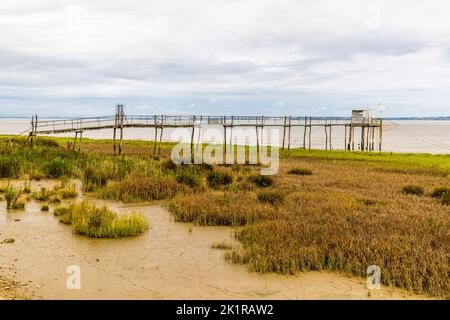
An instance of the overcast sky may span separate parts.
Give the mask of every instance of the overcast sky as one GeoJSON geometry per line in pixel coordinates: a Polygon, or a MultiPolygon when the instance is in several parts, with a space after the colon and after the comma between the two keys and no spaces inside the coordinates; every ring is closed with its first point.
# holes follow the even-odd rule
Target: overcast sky
{"type": "Polygon", "coordinates": [[[421,116],[450,115],[450,2],[443,0],[344,1],[326,0],[312,1],[290,0],[125,0],[26,0],[0,0],[0,116],[59,115],[107,115],[113,113],[115,103],[125,103],[127,113],[142,114],[167,113],[237,114],[348,115],[351,108],[360,107],[376,108],[381,101],[384,116],[421,116]]]}

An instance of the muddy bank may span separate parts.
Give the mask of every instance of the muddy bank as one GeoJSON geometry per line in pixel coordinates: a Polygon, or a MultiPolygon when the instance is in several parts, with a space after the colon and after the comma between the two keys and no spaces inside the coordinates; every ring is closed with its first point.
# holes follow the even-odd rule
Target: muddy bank
{"type": "MultiPolygon", "coordinates": [[[[227,227],[197,227],[175,222],[168,211],[156,205],[131,206],[118,202],[95,201],[118,211],[140,211],[150,220],[152,227],[146,234],[135,238],[117,239],[89,239],[73,234],[70,227],[59,223],[52,212],[41,212],[39,202],[29,201],[24,210],[7,211],[5,202],[0,200],[0,241],[10,237],[15,243],[0,243],[0,276],[11,279],[26,285],[20,287],[20,294],[13,297],[28,297],[34,299],[339,299],[391,299],[418,298],[397,290],[384,289],[373,291],[370,298],[363,279],[349,278],[332,273],[311,272],[295,276],[249,273],[245,266],[232,265],[223,259],[224,251],[209,248],[213,242],[233,243],[232,229],[227,227]],[[67,289],[67,268],[73,265],[79,266],[81,271],[81,290],[71,290],[67,289]]],[[[33,183],[35,190],[48,182],[33,183]]]]}

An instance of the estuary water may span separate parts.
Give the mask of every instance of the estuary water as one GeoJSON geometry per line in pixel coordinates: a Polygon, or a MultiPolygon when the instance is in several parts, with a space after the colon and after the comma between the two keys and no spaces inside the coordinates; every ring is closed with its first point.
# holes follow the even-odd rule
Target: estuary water
{"type": "MultiPolygon", "coordinates": [[[[416,153],[450,154],[450,121],[438,120],[384,120],[382,151],[416,153]]],[[[224,139],[222,125],[210,125],[195,129],[195,142],[212,143],[223,143],[224,139]]],[[[0,134],[12,135],[21,133],[30,128],[30,119],[22,119],[0,118],[0,134]]],[[[236,144],[256,145],[256,133],[255,128],[235,128],[233,132],[227,131],[227,143],[232,140],[236,144]]],[[[155,133],[153,128],[128,128],[124,130],[124,140],[153,140],[155,133]]],[[[259,131],[259,139],[265,144],[281,145],[283,129],[264,128],[264,132],[259,131]]],[[[164,129],[162,141],[190,141],[191,129],[164,129]]],[[[311,148],[318,149],[325,149],[325,131],[323,127],[313,127],[311,134],[311,148]]],[[[340,150],[345,148],[345,132],[343,127],[333,127],[332,134],[332,149],[340,150]]],[[[290,134],[291,138],[291,148],[302,147],[304,130],[300,127],[293,127],[290,134]]],[[[112,129],[107,130],[89,131],[84,132],[84,137],[96,139],[112,139],[112,129]]],[[[59,135],[60,136],[74,136],[74,133],[59,135]]],[[[359,136],[358,130],[355,135],[357,141],[359,136]]],[[[357,142],[355,147],[359,146],[357,142]]]]}

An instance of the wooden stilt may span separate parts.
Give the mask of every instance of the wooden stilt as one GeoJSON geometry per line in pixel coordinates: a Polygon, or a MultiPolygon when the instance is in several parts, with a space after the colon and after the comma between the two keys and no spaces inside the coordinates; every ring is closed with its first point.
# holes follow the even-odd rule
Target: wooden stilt
{"type": "Polygon", "coordinates": [[[331,151],[332,149],[332,126],[330,123],[329,130],[329,147],[331,151]]]}
{"type": "Polygon", "coordinates": [[[158,157],[162,156],[161,155],[161,148],[163,133],[163,128],[165,127],[161,126],[160,130],[160,134],[158,148],[158,157]]]}
{"type": "Polygon", "coordinates": [[[115,128],[113,128],[113,153],[115,156],[116,152],[116,133],[117,129],[115,128]]]}
{"type": "Polygon", "coordinates": [[[223,163],[226,164],[226,160],[227,144],[227,130],[226,125],[223,126],[224,130],[224,144],[222,149],[223,153],[223,163]]]}
{"type": "Polygon", "coordinates": [[[382,140],[383,128],[382,119],[380,119],[379,132],[379,143],[378,150],[381,151],[382,149],[382,140]]]}
{"type": "Polygon", "coordinates": [[[289,121],[288,134],[288,150],[290,150],[291,144],[291,118],[293,117],[289,116],[289,120],[287,121],[289,121]]]}
{"type": "Polygon", "coordinates": [[[282,146],[282,150],[286,149],[285,148],[285,142],[286,128],[287,118],[285,115],[284,119],[283,130],[282,146]]]}
{"type": "Polygon", "coordinates": [[[257,151],[257,164],[261,163],[260,162],[260,151],[259,153],[260,148],[259,141],[259,137],[258,126],[254,127],[256,128],[256,135],[257,151]]]}
{"type": "Polygon", "coordinates": [[[348,145],[349,145],[347,141],[347,133],[348,127],[346,124],[344,127],[345,132],[344,137],[344,150],[348,150],[349,149],[348,145]]]}
{"type": "Polygon", "coordinates": [[[311,150],[312,138],[312,126],[311,124],[312,120],[310,116],[309,121],[309,150],[311,150]]]}
{"type": "MultiPolygon", "coordinates": [[[[194,161],[194,140],[195,128],[195,124],[192,126],[191,141],[190,149],[191,157],[191,162],[193,165],[194,161]]],[[[193,121],[195,122],[195,120],[193,121]]]]}
{"type": "Polygon", "coordinates": [[[79,131],[75,132],[75,136],[72,148],[73,151],[75,151],[77,140],[78,136],[78,132],[79,131]]]}
{"type": "Polygon", "coordinates": [[[159,127],[155,126],[154,142],[153,153],[153,157],[156,157],[156,152],[158,137],[158,128],[159,127]]]}
{"type": "Polygon", "coordinates": [[[306,140],[307,124],[307,118],[305,115],[304,124],[303,140],[303,148],[305,151],[306,147],[306,140]]]}
{"type": "Polygon", "coordinates": [[[78,150],[81,151],[81,147],[83,138],[83,131],[80,131],[80,133],[79,146],[78,150]]]}

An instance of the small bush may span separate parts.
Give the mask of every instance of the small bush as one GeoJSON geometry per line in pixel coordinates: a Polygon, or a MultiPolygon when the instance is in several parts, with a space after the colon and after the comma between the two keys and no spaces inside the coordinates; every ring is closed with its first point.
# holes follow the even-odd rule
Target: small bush
{"type": "Polygon", "coordinates": [[[441,203],[444,205],[450,205],[450,193],[448,193],[444,194],[441,198],[441,203]]]}
{"type": "Polygon", "coordinates": [[[72,165],[69,160],[64,159],[60,157],[57,157],[52,160],[46,164],[45,168],[45,172],[46,172],[48,177],[54,178],[67,177],[71,176],[72,172],[72,165]]]}
{"type": "Polygon", "coordinates": [[[284,203],[284,196],[282,193],[275,191],[263,191],[258,193],[258,200],[263,203],[268,203],[272,205],[275,205],[284,203]]]}
{"type": "Polygon", "coordinates": [[[207,177],[208,185],[212,188],[219,188],[220,186],[227,185],[231,184],[233,181],[233,175],[225,171],[215,171],[210,173],[209,173],[207,177]]]}
{"type": "Polygon", "coordinates": [[[257,176],[252,176],[250,177],[250,181],[259,187],[268,187],[272,185],[274,181],[272,177],[268,176],[265,176],[259,175],[257,176]]]}
{"type": "Polygon", "coordinates": [[[182,183],[191,187],[195,189],[201,188],[202,186],[202,175],[191,167],[187,167],[182,169],[177,172],[176,177],[176,181],[180,183],[182,183]]]}
{"type": "Polygon", "coordinates": [[[289,169],[288,174],[295,175],[300,175],[304,176],[308,175],[312,175],[312,171],[310,169],[300,168],[294,168],[290,170],[289,169]]]}
{"type": "Polygon", "coordinates": [[[49,211],[49,205],[47,204],[45,204],[41,206],[41,211],[49,211]]]}
{"type": "Polygon", "coordinates": [[[175,170],[177,169],[177,165],[169,158],[170,159],[166,159],[161,163],[161,167],[167,170],[175,170]]]}
{"type": "Polygon", "coordinates": [[[114,172],[114,168],[112,163],[106,162],[101,165],[97,165],[89,164],[84,168],[83,181],[83,190],[87,192],[93,192],[98,188],[105,187],[107,184],[109,179],[113,177],[114,172]]]}
{"type": "Polygon", "coordinates": [[[440,186],[439,187],[435,187],[432,192],[431,196],[435,198],[439,199],[446,195],[450,195],[450,187],[440,186]]]}
{"type": "Polygon", "coordinates": [[[4,156],[0,155],[0,178],[15,178],[19,177],[21,170],[21,168],[19,160],[14,157],[8,156],[4,156]]]}
{"type": "Polygon", "coordinates": [[[421,196],[422,195],[424,194],[424,190],[422,187],[415,185],[408,185],[403,187],[402,191],[404,194],[421,196]]]}
{"type": "Polygon", "coordinates": [[[431,195],[432,195],[433,198],[436,198],[440,200],[443,205],[450,205],[450,187],[449,187],[442,186],[434,188],[434,189],[431,195]]]}

